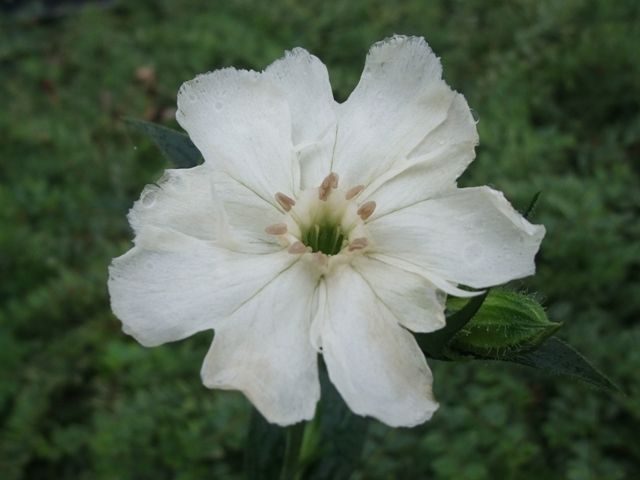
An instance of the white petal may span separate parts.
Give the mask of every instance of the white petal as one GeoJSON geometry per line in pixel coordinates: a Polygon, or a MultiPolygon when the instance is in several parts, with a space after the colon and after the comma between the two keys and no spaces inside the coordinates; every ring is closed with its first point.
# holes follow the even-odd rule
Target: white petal
{"type": "Polygon", "coordinates": [[[327,366],[330,378],[352,411],[358,414],[372,416],[391,426],[413,426],[428,420],[438,407],[432,393],[432,376],[425,359],[412,334],[398,324],[396,319],[386,306],[377,298],[371,288],[357,272],[348,266],[326,279],[328,294],[322,338],[323,355],[327,366]]]}
{"type": "Polygon", "coordinates": [[[533,274],[535,270],[534,258],[545,232],[544,227],[530,224],[508,203],[503,194],[487,187],[479,187],[455,190],[445,195],[409,206],[376,218],[367,225],[375,241],[377,252],[406,261],[449,281],[478,288],[496,285],[533,274]]]}
{"type": "Polygon", "coordinates": [[[288,425],[313,418],[320,391],[317,368],[317,354],[309,341],[311,311],[317,278],[305,262],[297,262],[239,307],[227,321],[216,329],[213,343],[205,359],[202,370],[203,383],[210,388],[237,389],[244,393],[268,421],[281,425],[288,425]]]}
{"type": "Polygon", "coordinates": [[[231,177],[225,173],[219,172],[216,179],[215,192],[221,206],[224,210],[226,219],[229,226],[229,236],[233,242],[229,247],[235,250],[253,253],[267,253],[281,249],[275,237],[266,233],[265,228],[271,225],[282,222],[283,212],[256,194],[244,184],[231,177]]]}
{"type": "Polygon", "coordinates": [[[298,155],[302,171],[301,188],[316,187],[329,172],[331,153],[335,142],[336,122],[336,104],[333,97],[327,69],[320,60],[303,49],[296,48],[268,67],[265,72],[285,93],[291,111],[293,144],[298,155]]]}
{"type": "Polygon", "coordinates": [[[210,169],[203,165],[194,168],[184,169],[167,170],[161,179],[154,184],[146,186],[141,195],[130,211],[128,217],[130,224],[136,233],[148,226],[176,230],[187,235],[206,240],[224,241],[228,233],[224,216],[220,203],[216,199],[212,182],[212,173],[210,169]]]}
{"type": "Polygon", "coordinates": [[[339,127],[332,169],[340,175],[346,185],[368,184],[391,168],[395,163],[403,159],[435,128],[445,120],[454,94],[441,78],[442,72],[440,62],[422,38],[397,36],[373,45],[367,57],[365,67],[359,83],[349,98],[339,109],[339,127]]]}
{"type": "Polygon", "coordinates": [[[466,101],[461,94],[456,94],[447,114],[446,120],[434,130],[405,158],[371,184],[361,195],[363,201],[370,199],[375,200],[378,206],[374,215],[382,215],[392,210],[433,197],[442,192],[455,188],[457,179],[475,158],[475,147],[478,142],[476,124],[466,101]]]}
{"type": "Polygon", "coordinates": [[[376,296],[394,315],[401,325],[415,332],[427,333],[442,328],[445,324],[445,318],[444,314],[446,295],[436,289],[432,283],[416,274],[405,271],[369,257],[362,256],[355,259],[352,263],[353,268],[360,274],[373,290],[376,296]]]}
{"type": "Polygon", "coordinates": [[[267,201],[273,202],[273,195],[278,191],[291,195],[295,189],[293,175],[294,154],[291,137],[291,117],[285,94],[267,77],[258,73],[227,68],[199,76],[183,84],[178,95],[178,108],[176,118],[202,153],[207,163],[215,169],[226,173],[245,185],[267,201]]]}
{"type": "Polygon", "coordinates": [[[114,259],[110,267],[108,285],[113,313],[122,321],[124,331],[147,347],[181,339],[203,330],[213,328],[290,265],[294,258],[285,252],[263,255],[239,254],[173,231],[147,227],[136,238],[136,246],[122,256],[114,259]]]}
{"type": "Polygon", "coordinates": [[[449,281],[437,274],[413,263],[394,256],[369,251],[367,254],[368,257],[379,261],[388,265],[419,276],[425,279],[447,294],[463,298],[468,298],[480,295],[485,291],[474,290],[476,291],[463,290],[457,287],[457,283],[449,281]]]}

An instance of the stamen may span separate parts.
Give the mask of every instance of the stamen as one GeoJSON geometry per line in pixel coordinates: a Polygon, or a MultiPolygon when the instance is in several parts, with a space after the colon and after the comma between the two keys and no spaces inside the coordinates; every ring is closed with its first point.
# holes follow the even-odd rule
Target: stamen
{"type": "Polygon", "coordinates": [[[286,195],[280,192],[279,192],[275,194],[275,199],[286,212],[290,211],[293,206],[297,203],[293,199],[286,195]]]}
{"type": "Polygon", "coordinates": [[[298,241],[294,243],[289,247],[288,252],[292,254],[300,254],[305,253],[308,251],[308,247],[303,244],[302,242],[298,241]]]}
{"type": "Polygon", "coordinates": [[[281,235],[287,233],[287,225],[284,223],[278,223],[269,226],[265,228],[265,232],[268,234],[273,235],[281,235]]]}
{"type": "Polygon", "coordinates": [[[354,187],[353,187],[346,192],[345,197],[346,200],[350,200],[352,199],[361,193],[364,189],[364,185],[358,185],[354,187]]]}
{"type": "Polygon", "coordinates": [[[319,264],[321,266],[327,266],[329,261],[329,259],[327,255],[321,252],[316,252],[311,256],[313,256],[313,260],[319,264]]]}
{"type": "Polygon", "coordinates": [[[335,173],[332,172],[329,176],[330,177],[332,177],[331,187],[334,189],[338,188],[339,180],[339,175],[335,173]]]}
{"type": "Polygon", "coordinates": [[[357,213],[363,221],[368,219],[373,213],[376,207],[376,202],[374,201],[368,201],[361,205],[359,209],[358,208],[357,213]]]}
{"type": "Polygon", "coordinates": [[[357,238],[350,242],[348,249],[350,251],[360,250],[363,249],[368,246],[368,239],[364,237],[359,237],[361,238],[357,238]]]}
{"type": "Polygon", "coordinates": [[[337,188],[339,178],[337,174],[332,172],[323,180],[319,188],[319,200],[326,201],[328,197],[331,192],[331,190],[337,188]]]}

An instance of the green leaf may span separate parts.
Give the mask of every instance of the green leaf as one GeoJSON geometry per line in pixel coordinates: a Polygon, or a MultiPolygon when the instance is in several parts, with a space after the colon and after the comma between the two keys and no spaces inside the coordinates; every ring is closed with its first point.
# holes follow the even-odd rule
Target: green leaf
{"type": "Polygon", "coordinates": [[[321,400],[318,405],[315,417],[311,422],[300,423],[287,428],[282,428],[267,422],[257,410],[253,409],[245,450],[245,473],[247,479],[264,479],[279,478],[283,479],[344,480],[349,478],[359,463],[368,428],[368,420],[351,412],[329,379],[324,365],[321,361],[320,366],[321,400]]]}
{"type": "Polygon", "coordinates": [[[269,423],[264,418],[255,408],[253,408],[245,446],[245,457],[244,461],[245,473],[247,480],[266,480],[277,478],[281,470],[284,456],[285,446],[285,429],[269,423]]]}
{"type": "Polygon", "coordinates": [[[448,345],[454,337],[472,318],[480,308],[488,294],[488,291],[478,296],[471,298],[464,306],[453,313],[447,316],[445,327],[432,333],[415,335],[419,345],[427,357],[431,358],[444,360],[448,359],[446,355],[448,345]]]}
{"type": "Polygon", "coordinates": [[[152,140],[165,156],[176,168],[190,168],[199,165],[202,161],[202,157],[199,151],[194,145],[186,134],[161,125],[141,120],[128,118],[124,120],[131,129],[146,135],[152,140]]]}
{"type": "Polygon", "coordinates": [[[539,201],[542,192],[538,191],[533,197],[529,205],[525,211],[524,210],[523,217],[528,220],[533,213],[539,201]]]}
{"type": "Polygon", "coordinates": [[[520,293],[499,289],[495,289],[487,294],[483,303],[471,320],[460,329],[447,345],[446,357],[453,358],[460,356],[469,356],[495,359],[535,349],[560,328],[561,324],[549,321],[543,308],[534,298],[520,293]]]}
{"type": "Polygon", "coordinates": [[[568,344],[556,337],[551,337],[534,351],[519,354],[501,359],[502,360],[532,367],[550,374],[567,376],[581,380],[610,393],[621,392],[621,389],[602,373],[592,366],[587,359],[568,344]]]}
{"type": "Polygon", "coordinates": [[[326,369],[323,364],[320,369],[320,376],[322,395],[314,421],[309,424],[303,440],[300,462],[303,470],[300,478],[315,480],[346,480],[350,477],[360,460],[368,429],[368,420],[353,413],[345,403],[329,379],[326,369]]]}

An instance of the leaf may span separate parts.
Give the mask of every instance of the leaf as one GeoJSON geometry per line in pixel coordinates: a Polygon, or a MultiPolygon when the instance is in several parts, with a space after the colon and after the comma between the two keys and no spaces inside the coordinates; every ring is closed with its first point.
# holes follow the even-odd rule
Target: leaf
{"type": "Polygon", "coordinates": [[[279,427],[266,421],[262,415],[253,407],[245,447],[244,467],[247,480],[255,480],[278,478],[281,468],[284,456],[285,444],[285,429],[279,427]]]}
{"type": "Polygon", "coordinates": [[[523,214],[522,214],[524,218],[528,220],[534,211],[539,201],[542,192],[538,191],[533,197],[529,205],[523,214]]]}
{"type": "Polygon", "coordinates": [[[323,480],[345,480],[349,478],[359,463],[368,428],[368,420],[351,412],[329,379],[325,366],[321,363],[320,367],[321,399],[318,405],[315,417],[311,422],[300,423],[287,428],[282,428],[267,422],[254,407],[246,440],[245,455],[245,473],[247,479],[262,479],[281,478],[323,480]]]}
{"type": "Polygon", "coordinates": [[[146,135],[152,140],[165,156],[176,168],[190,168],[199,165],[202,161],[202,157],[199,151],[186,134],[164,126],[149,122],[137,119],[128,118],[124,120],[131,129],[146,135]]]}
{"type": "Polygon", "coordinates": [[[610,393],[621,392],[621,389],[602,373],[592,366],[588,360],[567,343],[556,337],[551,337],[534,351],[519,354],[512,357],[506,357],[501,360],[532,367],[553,375],[560,375],[572,377],[583,381],[610,393]]]}
{"type": "Polygon", "coordinates": [[[460,329],[447,345],[445,356],[454,359],[457,355],[489,358],[494,359],[532,350],[541,344],[561,327],[560,323],[550,322],[542,306],[532,297],[521,293],[500,289],[495,289],[486,295],[485,300],[471,320],[464,327],[460,329]]]}
{"type": "Polygon", "coordinates": [[[472,298],[461,308],[452,314],[447,316],[445,327],[432,333],[415,335],[419,345],[427,357],[437,359],[446,360],[447,358],[445,353],[448,345],[454,337],[472,318],[480,308],[488,294],[488,290],[482,294],[472,298]]]}
{"type": "Polygon", "coordinates": [[[300,460],[304,473],[300,478],[315,480],[345,480],[349,478],[359,463],[368,429],[368,419],[354,414],[345,403],[329,379],[326,369],[323,364],[320,369],[320,376],[322,395],[314,421],[310,423],[304,438],[300,460]]]}

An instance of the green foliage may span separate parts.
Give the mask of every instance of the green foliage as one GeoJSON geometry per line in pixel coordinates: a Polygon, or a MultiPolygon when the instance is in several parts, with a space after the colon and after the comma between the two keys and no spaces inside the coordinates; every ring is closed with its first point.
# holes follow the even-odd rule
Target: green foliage
{"type": "Polygon", "coordinates": [[[634,0],[504,1],[406,1],[360,0],[259,2],[251,0],[223,2],[145,0],[134,2],[115,1],[78,8],[74,1],[61,13],[40,18],[38,9],[21,8],[9,14],[0,6],[0,101],[0,272],[0,469],[3,479],[241,478],[248,406],[239,394],[205,390],[197,374],[211,337],[205,333],[181,343],[147,351],[123,334],[109,309],[105,286],[109,259],[129,249],[131,235],[124,216],[145,185],[157,178],[168,164],[149,140],[127,131],[123,117],[142,118],[176,128],[172,115],[180,83],[204,71],[230,65],[260,69],[295,45],[306,47],[327,62],[337,98],[343,101],[357,82],[368,45],[395,32],[424,35],[443,61],[446,80],[467,97],[477,119],[481,142],[477,159],[459,183],[465,185],[493,184],[523,211],[534,193],[543,190],[543,201],[532,218],[547,227],[536,276],[514,286],[544,292],[548,318],[564,324],[561,335],[610,375],[629,396],[613,396],[501,362],[431,362],[440,410],[428,424],[414,429],[391,429],[372,421],[363,459],[354,478],[535,479],[633,478],[640,467],[640,379],[640,327],[637,322],[640,305],[640,193],[639,185],[640,123],[639,3],[634,0]],[[136,73],[141,66],[154,68],[152,80],[136,73]]]}
{"type": "Polygon", "coordinates": [[[321,361],[320,376],[322,401],[312,422],[303,422],[285,429],[268,423],[254,408],[247,438],[245,457],[246,479],[297,478],[316,480],[344,480],[349,478],[360,463],[363,446],[366,439],[369,421],[365,418],[354,414],[345,403],[329,379],[325,364],[321,361]],[[298,444],[298,451],[290,448],[293,442],[298,444]]]}
{"type": "Polygon", "coordinates": [[[177,168],[188,168],[196,166],[202,163],[202,156],[186,134],[163,126],[156,123],[148,122],[137,119],[128,119],[126,122],[133,130],[145,134],[153,141],[169,162],[177,168]]]}
{"type": "Polygon", "coordinates": [[[546,338],[542,344],[531,350],[508,353],[497,358],[498,360],[509,361],[536,368],[553,375],[564,375],[579,379],[611,393],[620,393],[620,389],[603,374],[596,369],[579,353],[569,345],[556,337],[546,338]]]}

